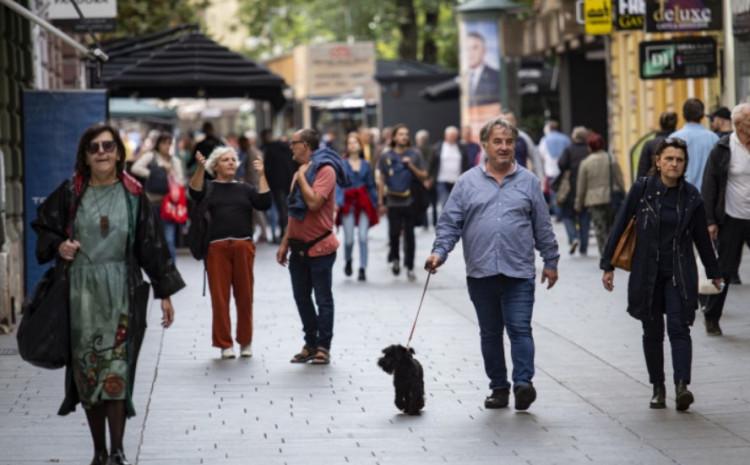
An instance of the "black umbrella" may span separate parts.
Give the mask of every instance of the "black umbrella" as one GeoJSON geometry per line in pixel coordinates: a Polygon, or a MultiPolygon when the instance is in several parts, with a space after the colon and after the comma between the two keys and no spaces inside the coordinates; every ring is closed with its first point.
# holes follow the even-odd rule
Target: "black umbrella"
{"type": "Polygon", "coordinates": [[[106,87],[112,96],[136,96],[142,98],[160,98],[165,99],[178,97],[221,98],[237,97],[268,101],[277,109],[284,104],[283,90],[285,86],[283,79],[257,63],[220,45],[190,26],[176,29],[138,39],[116,41],[104,47],[106,51],[111,52],[111,60],[103,65],[99,82],[101,87],[106,87]]]}

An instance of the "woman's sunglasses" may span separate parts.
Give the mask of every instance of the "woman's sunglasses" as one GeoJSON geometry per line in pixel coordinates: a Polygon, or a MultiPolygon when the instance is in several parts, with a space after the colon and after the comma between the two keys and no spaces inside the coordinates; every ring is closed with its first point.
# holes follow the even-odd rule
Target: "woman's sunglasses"
{"type": "Polygon", "coordinates": [[[86,148],[86,152],[91,155],[101,152],[106,153],[111,153],[115,150],[116,146],[115,141],[103,141],[101,142],[90,142],[86,148]]]}

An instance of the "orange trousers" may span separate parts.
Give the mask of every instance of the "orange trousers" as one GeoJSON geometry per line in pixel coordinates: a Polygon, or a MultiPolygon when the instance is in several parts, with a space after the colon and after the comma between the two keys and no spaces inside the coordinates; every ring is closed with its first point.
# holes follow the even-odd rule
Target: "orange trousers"
{"type": "Polygon", "coordinates": [[[252,342],[253,298],[253,287],[254,283],[253,272],[255,253],[255,244],[249,240],[230,240],[217,241],[210,244],[206,258],[206,266],[213,313],[212,330],[213,347],[232,348],[230,312],[230,287],[233,292],[237,313],[236,340],[242,347],[252,342]]]}

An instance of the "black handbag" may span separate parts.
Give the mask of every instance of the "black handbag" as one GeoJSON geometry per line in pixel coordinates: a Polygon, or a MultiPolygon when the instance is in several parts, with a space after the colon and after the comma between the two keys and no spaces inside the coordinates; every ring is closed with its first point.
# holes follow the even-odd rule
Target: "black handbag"
{"type": "Polygon", "coordinates": [[[169,191],[169,186],[168,175],[166,169],[158,165],[156,158],[159,155],[153,154],[154,158],[149,164],[149,175],[145,182],[145,189],[147,193],[158,195],[166,195],[169,191]]]}
{"type": "Polygon", "coordinates": [[[56,369],[67,365],[70,359],[69,287],[68,270],[68,263],[59,262],[54,266],[48,269],[36,286],[33,292],[24,302],[22,308],[22,317],[17,333],[17,340],[19,352],[22,359],[38,367],[50,369],[56,369]]]}

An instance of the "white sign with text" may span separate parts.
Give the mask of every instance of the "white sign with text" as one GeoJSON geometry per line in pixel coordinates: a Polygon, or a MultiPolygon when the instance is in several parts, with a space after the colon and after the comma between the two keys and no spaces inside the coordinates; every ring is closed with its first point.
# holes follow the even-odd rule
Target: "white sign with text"
{"type": "MultiPolygon", "coordinates": [[[[76,3],[83,14],[84,18],[117,18],[117,0],[76,0],[76,3]]],[[[55,20],[78,19],[79,16],[70,0],[49,0],[48,19],[55,20]]]]}

